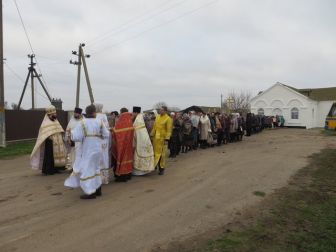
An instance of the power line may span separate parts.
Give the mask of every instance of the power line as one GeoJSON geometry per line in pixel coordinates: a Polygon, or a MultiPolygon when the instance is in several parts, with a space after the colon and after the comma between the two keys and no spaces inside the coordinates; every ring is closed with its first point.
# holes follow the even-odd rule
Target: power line
{"type": "MultiPolygon", "coordinates": [[[[17,11],[23,28],[28,42],[29,46],[31,50],[32,54],[36,54],[33,48],[29,35],[23,20],[19,7],[16,1],[17,0],[13,0],[15,6],[17,11]]],[[[36,57],[35,58],[36,64],[41,74],[43,73],[40,67],[36,57]]],[[[41,77],[45,84],[45,86],[49,93],[49,91],[47,85],[47,83],[44,78],[43,75],[41,75],[41,77]]]]}
{"type": "Polygon", "coordinates": [[[110,45],[100,50],[93,53],[92,52],[92,56],[94,54],[96,55],[103,52],[107,49],[113,47],[118,46],[129,41],[137,38],[142,36],[143,35],[161,27],[165,25],[169,24],[178,20],[184,17],[192,14],[202,9],[218,2],[220,0],[214,0],[200,6],[196,8],[186,12],[174,18],[155,26],[136,34],[135,35],[116,43],[110,45]]]}
{"type": "MultiPolygon", "coordinates": [[[[177,2],[172,6],[171,6],[160,11],[142,19],[141,18],[147,15],[145,14],[138,17],[140,18],[135,18],[116,28],[105,34],[99,38],[94,39],[98,41],[92,43],[91,41],[91,46],[100,43],[109,38],[116,35],[126,31],[136,25],[143,23],[156,17],[163,13],[167,12],[177,7],[187,1],[190,1],[188,0],[182,0],[184,1],[177,2]],[[132,23],[132,22],[137,20],[140,19],[138,22],[132,23]]],[[[161,7],[156,9],[159,9],[163,6],[159,6],[161,7]]]]}
{"type": "Polygon", "coordinates": [[[13,0],[14,3],[18,13],[20,20],[26,36],[27,40],[29,44],[29,46],[31,50],[31,52],[35,54],[34,50],[33,49],[32,44],[30,39],[25,25],[21,14],[20,10],[16,1],[17,0],[13,0]]]}
{"type": "Polygon", "coordinates": [[[4,64],[7,68],[13,75],[17,77],[17,79],[18,79],[23,82],[25,82],[25,81],[18,73],[14,71],[14,69],[9,66],[5,61],[4,64]]]}
{"type": "MultiPolygon", "coordinates": [[[[161,4],[160,4],[159,8],[156,8],[144,13],[140,15],[138,15],[130,19],[124,23],[106,32],[108,33],[112,32],[119,29],[140,18],[144,16],[148,13],[157,9],[159,9],[163,6],[164,6],[168,3],[172,1],[173,0],[168,0],[161,4]]],[[[90,39],[87,43],[89,46],[90,44],[95,42],[95,41],[100,39],[100,37],[105,37],[106,35],[106,33],[104,35],[100,35],[96,37],[91,40],[90,39]]]]}
{"type": "Polygon", "coordinates": [[[54,63],[60,63],[58,64],[64,63],[66,64],[67,63],[64,59],[56,58],[52,58],[44,56],[39,55],[39,59],[42,59],[42,61],[44,60],[48,61],[52,61],[54,63]]]}

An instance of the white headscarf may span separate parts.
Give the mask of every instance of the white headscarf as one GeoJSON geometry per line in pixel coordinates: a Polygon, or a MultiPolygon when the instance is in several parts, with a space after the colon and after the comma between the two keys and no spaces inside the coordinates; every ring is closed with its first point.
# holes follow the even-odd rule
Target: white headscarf
{"type": "Polygon", "coordinates": [[[94,103],[94,105],[96,108],[96,112],[98,113],[102,113],[103,108],[103,104],[101,103],[94,103]]]}

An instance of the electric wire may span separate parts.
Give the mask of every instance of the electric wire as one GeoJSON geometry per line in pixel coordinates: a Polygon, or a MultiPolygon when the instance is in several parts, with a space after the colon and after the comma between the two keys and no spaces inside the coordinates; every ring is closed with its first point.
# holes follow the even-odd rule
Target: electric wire
{"type": "Polygon", "coordinates": [[[135,18],[116,28],[111,30],[111,31],[106,34],[102,35],[101,38],[96,38],[95,40],[97,41],[93,42],[90,42],[87,44],[93,47],[109,38],[126,31],[137,25],[141,24],[158,16],[161,14],[169,11],[176,8],[181,5],[185,2],[190,0],[182,0],[184,1],[175,2],[175,4],[164,9],[147,17],[142,18],[142,17],[147,15],[144,15],[140,16],[140,18],[135,18]],[[137,20],[140,19],[138,22],[132,23],[132,22],[137,20]]]}
{"type": "Polygon", "coordinates": [[[24,22],[22,17],[20,9],[16,1],[17,0],[13,0],[13,2],[15,6],[21,22],[23,29],[25,34],[31,51],[35,56],[35,61],[40,73],[41,73],[41,78],[43,81],[48,92],[49,92],[47,85],[47,83],[44,78],[42,72],[42,71],[39,64],[37,59],[36,54],[33,48],[29,35],[24,22]]]}
{"type": "Polygon", "coordinates": [[[107,49],[118,46],[127,42],[138,38],[146,34],[163,26],[174,22],[180,19],[195,13],[196,12],[204,8],[214,4],[220,0],[215,0],[206,3],[200,6],[189,11],[183,13],[183,14],[169,20],[157,25],[145,30],[138,33],[133,36],[132,36],[121,41],[115,43],[103,48],[103,49],[91,53],[91,55],[95,55],[99,54],[103,52],[107,49]]]}

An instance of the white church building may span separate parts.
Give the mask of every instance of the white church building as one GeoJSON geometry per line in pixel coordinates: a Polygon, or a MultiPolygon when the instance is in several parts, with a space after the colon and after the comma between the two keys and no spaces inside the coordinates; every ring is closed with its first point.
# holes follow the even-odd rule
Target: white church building
{"type": "Polygon", "coordinates": [[[333,103],[336,102],[336,87],[311,89],[298,89],[278,82],[268,89],[259,93],[256,97],[252,98],[250,103],[251,107],[251,112],[255,114],[262,114],[268,116],[282,115],[285,120],[285,126],[294,127],[303,127],[307,129],[317,127],[324,127],[326,117],[330,110],[333,103]]]}

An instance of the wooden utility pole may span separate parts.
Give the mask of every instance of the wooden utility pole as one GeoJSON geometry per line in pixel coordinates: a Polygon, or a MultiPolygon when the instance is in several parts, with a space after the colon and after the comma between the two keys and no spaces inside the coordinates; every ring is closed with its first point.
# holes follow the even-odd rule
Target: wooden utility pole
{"type": "Polygon", "coordinates": [[[90,98],[91,104],[95,103],[94,102],[94,99],[91,85],[88,71],[86,62],[86,58],[88,58],[91,56],[86,54],[85,55],[83,48],[85,45],[84,43],[80,43],[78,50],[78,52],[76,51],[72,51],[72,54],[78,56],[78,60],[76,61],[74,61],[70,60],[70,64],[77,65],[77,80],[76,99],[76,107],[79,107],[80,91],[81,70],[81,65],[83,64],[84,71],[87,85],[88,90],[90,98]]]}
{"type": "Polygon", "coordinates": [[[5,124],[5,107],[4,88],[4,74],[3,59],[4,61],[3,52],[3,25],[2,4],[2,0],[0,0],[0,23],[1,21],[0,28],[0,146],[5,148],[6,144],[5,124]]]}

